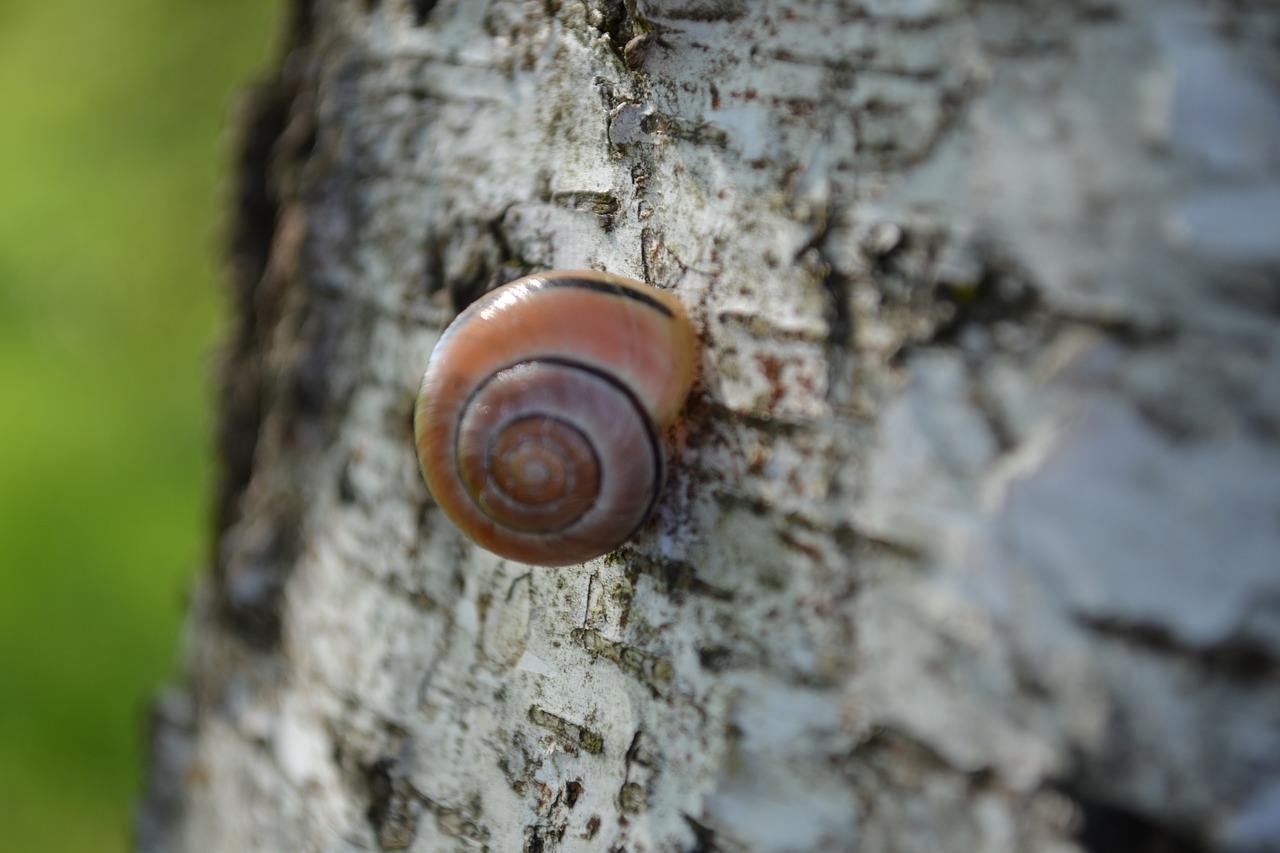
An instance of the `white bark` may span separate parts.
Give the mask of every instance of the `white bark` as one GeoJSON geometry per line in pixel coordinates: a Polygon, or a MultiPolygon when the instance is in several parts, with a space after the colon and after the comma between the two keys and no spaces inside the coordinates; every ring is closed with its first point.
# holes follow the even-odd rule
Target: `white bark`
{"type": "Polygon", "coordinates": [[[1280,849],[1280,61],[1280,11],[1273,3],[692,0],[318,1],[299,23],[279,81],[261,94],[248,141],[237,250],[241,329],[228,354],[217,567],[192,600],[189,683],[160,703],[139,845],[148,851],[439,850],[1004,850],[1280,849]],[[656,519],[616,555],[564,570],[518,566],[471,547],[431,504],[416,468],[408,420],[417,380],[441,327],[483,288],[528,270],[600,267],[670,288],[693,313],[704,339],[703,376],[675,437],[674,468],[656,519]],[[274,223],[269,251],[253,241],[263,221],[274,223]]]}

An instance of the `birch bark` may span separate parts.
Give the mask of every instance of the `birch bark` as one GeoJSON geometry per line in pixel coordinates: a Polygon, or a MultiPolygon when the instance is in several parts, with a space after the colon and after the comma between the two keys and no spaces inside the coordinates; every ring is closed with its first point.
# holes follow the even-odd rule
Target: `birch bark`
{"type": "Polygon", "coordinates": [[[187,679],[158,703],[137,841],[143,851],[415,850],[924,851],[1280,849],[1280,41],[1280,11],[1272,2],[749,0],[300,0],[278,76],[258,92],[245,116],[233,262],[236,327],[223,368],[216,558],[191,600],[187,679]],[[442,326],[483,290],[528,271],[590,266],[645,279],[678,295],[694,316],[705,346],[700,382],[674,437],[673,469],[655,519],[616,554],[572,569],[535,569],[495,558],[463,541],[432,504],[416,469],[409,421],[417,380],[442,326]]]}

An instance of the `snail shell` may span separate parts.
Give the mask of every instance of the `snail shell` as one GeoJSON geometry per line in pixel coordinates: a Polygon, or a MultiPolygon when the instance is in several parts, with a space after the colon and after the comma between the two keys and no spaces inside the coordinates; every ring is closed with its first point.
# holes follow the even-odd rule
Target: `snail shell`
{"type": "Polygon", "coordinates": [[[678,414],[696,374],[697,336],[680,303],[669,294],[625,277],[591,271],[554,271],[526,277],[494,290],[468,308],[446,329],[430,357],[415,409],[415,438],[423,476],[438,505],[469,538],[496,554],[530,564],[561,565],[580,562],[610,551],[629,538],[650,514],[662,485],[665,465],[662,435],[678,414]]]}

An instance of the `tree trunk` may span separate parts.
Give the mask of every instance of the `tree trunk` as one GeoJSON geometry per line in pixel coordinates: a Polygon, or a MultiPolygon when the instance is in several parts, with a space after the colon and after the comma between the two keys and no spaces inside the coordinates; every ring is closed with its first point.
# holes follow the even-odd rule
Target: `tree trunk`
{"type": "Polygon", "coordinates": [[[192,597],[186,682],[158,703],[138,844],[143,851],[527,850],[744,851],[1280,850],[1280,8],[1270,2],[855,0],[299,0],[279,77],[258,92],[245,116],[233,260],[236,325],[223,368],[215,565],[192,597]],[[674,436],[671,470],[655,518],[614,555],[570,568],[530,568],[491,556],[460,537],[430,500],[417,470],[410,421],[418,379],[442,327],[481,292],[522,273],[551,268],[604,268],[669,289],[689,308],[702,337],[701,377],[674,436]]]}

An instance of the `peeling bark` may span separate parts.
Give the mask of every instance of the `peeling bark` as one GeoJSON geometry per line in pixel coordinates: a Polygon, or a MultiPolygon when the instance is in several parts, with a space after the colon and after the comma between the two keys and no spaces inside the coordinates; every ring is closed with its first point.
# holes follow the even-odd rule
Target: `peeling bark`
{"type": "Polygon", "coordinates": [[[246,109],[231,270],[235,319],[223,370],[215,555],[191,604],[187,680],[158,703],[137,845],[144,851],[417,850],[924,851],[1280,849],[1280,57],[1280,12],[1273,4],[1078,0],[1074,2],[614,0],[519,1],[299,0],[280,70],[246,109]],[[462,540],[433,505],[417,473],[409,421],[417,380],[441,328],[481,292],[531,270],[591,267],[634,276],[676,293],[694,316],[705,346],[701,380],[675,433],[672,471],[655,518],[618,552],[578,568],[538,569],[497,559],[462,540]]]}

